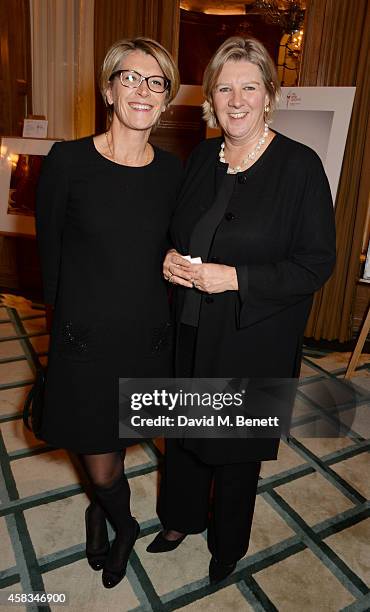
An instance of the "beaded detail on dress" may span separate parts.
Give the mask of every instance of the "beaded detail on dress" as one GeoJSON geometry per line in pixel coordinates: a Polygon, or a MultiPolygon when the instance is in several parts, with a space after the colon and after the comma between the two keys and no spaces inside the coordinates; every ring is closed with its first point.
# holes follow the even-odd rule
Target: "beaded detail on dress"
{"type": "Polygon", "coordinates": [[[60,344],[60,348],[65,351],[72,353],[76,353],[80,354],[86,352],[88,348],[88,344],[87,342],[89,333],[87,328],[82,325],[78,323],[73,323],[72,321],[68,321],[63,323],[61,330],[60,344]]]}
{"type": "Polygon", "coordinates": [[[158,352],[168,347],[170,343],[172,336],[172,325],[169,321],[162,326],[154,329],[152,340],[152,344],[151,348],[152,352],[158,352]]]}

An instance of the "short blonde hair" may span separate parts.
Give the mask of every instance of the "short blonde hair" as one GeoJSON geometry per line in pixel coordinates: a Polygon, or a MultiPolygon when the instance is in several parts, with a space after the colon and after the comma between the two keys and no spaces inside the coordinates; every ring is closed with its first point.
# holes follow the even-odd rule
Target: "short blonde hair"
{"type": "Polygon", "coordinates": [[[103,62],[100,73],[99,84],[101,93],[107,109],[109,123],[112,121],[113,109],[107,100],[107,91],[109,87],[111,74],[119,69],[122,59],[132,52],[138,50],[152,56],[158,63],[164,75],[170,82],[169,88],[166,91],[166,104],[169,104],[174,98],[179,90],[180,80],[178,69],[170,53],[158,42],[149,38],[143,37],[128,39],[123,39],[116,42],[109,48],[103,62]]]}
{"type": "Polygon", "coordinates": [[[262,43],[253,38],[230,37],[220,46],[211,59],[206,68],[203,79],[203,89],[206,100],[203,104],[203,117],[209,127],[218,127],[218,122],[213,109],[213,93],[218,77],[221,72],[224,65],[227,61],[237,61],[244,60],[256,65],[260,70],[265,88],[269,99],[269,108],[265,114],[265,120],[269,121],[279,99],[280,95],[280,85],[275,66],[267,50],[262,43]]]}

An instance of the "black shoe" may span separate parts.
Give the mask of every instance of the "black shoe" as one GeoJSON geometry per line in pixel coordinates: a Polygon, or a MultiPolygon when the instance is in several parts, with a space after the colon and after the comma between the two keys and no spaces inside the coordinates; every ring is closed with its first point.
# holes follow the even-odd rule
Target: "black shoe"
{"type": "Polygon", "coordinates": [[[91,568],[96,571],[103,569],[104,563],[109,552],[110,548],[106,522],[104,514],[102,516],[98,521],[90,514],[93,510],[93,504],[90,504],[87,508],[85,512],[86,540],[86,557],[91,568]]]}
{"type": "Polygon", "coordinates": [[[210,584],[213,585],[220,583],[224,579],[233,572],[236,566],[236,562],[230,564],[226,564],[219,561],[214,557],[212,556],[209,567],[209,574],[210,584]]]}
{"type": "Polygon", "coordinates": [[[187,534],[181,536],[175,540],[169,540],[165,538],[162,531],[158,533],[153,541],[149,544],[147,548],[146,547],[147,552],[154,553],[168,552],[176,549],[183,541],[187,534]]]}
{"type": "Polygon", "coordinates": [[[105,562],[102,577],[102,582],[105,588],[113,588],[125,577],[128,560],[137,538],[140,532],[140,527],[136,519],[132,518],[131,532],[122,543],[122,540],[117,538],[114,541],[111,548],[110,553],[105,562]],[[119,558],[120,568],[116,569],[114,566],[114,558],[116,557],[115,562],[117,565],[117,557],[119,558]]]}

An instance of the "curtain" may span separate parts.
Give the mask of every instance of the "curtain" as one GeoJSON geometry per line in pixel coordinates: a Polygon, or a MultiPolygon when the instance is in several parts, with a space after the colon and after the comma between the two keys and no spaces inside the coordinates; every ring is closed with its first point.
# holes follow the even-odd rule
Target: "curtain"
{"type": "Polygon", "coordinates": [[[147,36],[159,41],[177,60],[180,17],[180,0],[95,0],[95,46],[96,68],[98,70],[109,46],[114,42],[124,37],[147,36]]]}
{"type": "Polygon", "coordinates": [[[370,99],[370,70],[368,65],[370,30],[370,17],[367,0],[321,0],[311,0],[308,9],[305,29],[303,54],[299,86],[356,86],[356,93],[337,195],[335,212],[337,231],[337,262],[334,274],[325,286],[316,296],[305,334],[320,339],[346,341],[352,338],[351,318],[360,266],[360,258],[364,229],[368,208],[368,197],[370,185],[370,175],[368,171],[370,155],[370,146],[368,112],[370,99]]]}
{"type": "Polygon", "coordinates": [[[79,0],[78,38],[77,49],[77,55],[75,99],[75,137],[77,138],[89,135],[94,133],[95,125],[95,77],[94,54],[94,0],[79,0]]]}
{"type": "Polygon", "coordinates": [[[94,99],[94,0],[30,0],[31,19],[32,81],[33,114],[45,115],[49,122],[47,135],[52,138],[72,139],[93,133],[95,116],[94,99]]]}
{"type": "MultiPolygon", "coordinates": [[[[114,42],[125,37],[146,36],[154,39],[161,43],[173,56],[177,61],[180,20],[180,0],[95,0],[95,74],[98,75],[107,50],[114,42]]],[[[106,111],[98,87],[96,93],[96,131],[104,131],[106,111]]]]}

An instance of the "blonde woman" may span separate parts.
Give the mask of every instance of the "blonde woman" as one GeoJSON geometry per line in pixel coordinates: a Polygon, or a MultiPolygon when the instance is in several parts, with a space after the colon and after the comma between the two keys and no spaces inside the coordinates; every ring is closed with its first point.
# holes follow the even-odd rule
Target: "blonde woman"
{"type": "MultiPolygon", "coordinates": [[[[170,229],[174,248],[167,253],[163,268],[164,277],[177,286],[177,375],[183,377],[248,378],[252,377],[293,378],[299,374],[303,334],[314,293],[330,277],[335,261],[335,238],[333,210],[329,186],[320,159],[311,149],[276,132],[269,127],[269,120],[279,94],[279,85],[274,65],[265,47],[255,39],[234,37],[224,42],[210,61],[204,76],[204,117],[212,127],[220,126],[223,136],[200,143],[189,159],[177,209],[170,229]],[[182,255],[202,258],[202,264],[190,264],[182,255]]],[[[160,489],[159,513],[164,529],[147,548],[154,553],[169,551],[177,547],[187,535],[208,529],[208,545],[212,555],[209,570],[211,583],[218,583],[234,570],[237,561],[244,556],[248,548],[261,461],[276,459],[279,441],[268,439],[187,439],[168,440],[164,476],[160,489]],[[210,508],[210,492],[213,484],[213,502],[210,508]]]]}
{"type": "Polygon", "coordinates": [[[153,146],[147,141],[151,131],[179,89],[179,74],[171,56],[159,43],[147,38],[117,41],[108,51],[102,66],[100,88],[108,110],[109,126],[105,133],[75,141],[55,144],[45,162],[39,187],[37,209],[37,231],[43,275],[45,302],[55,305],[48,366],[43,437],[49,444],[71,450],[79,455],[93,486],[95,497],[86,512],[87,558],[93,570],[103,569],[102,580],[106,588],[114,587],[125,575],[128,558],[139,532],[139,525],[130,513],[130,490],[123,466],[125,447],[136,442],[118,438],[118,377],[167,376],[171,373],[170,324],[166,287],[161,275],[162,260],[167,246],[167,231],[182,173],[181,162],[172,155],[153,146]],[[110,548],[107,534],[106,517],[113,523],[117,536],[110,548]]]}

